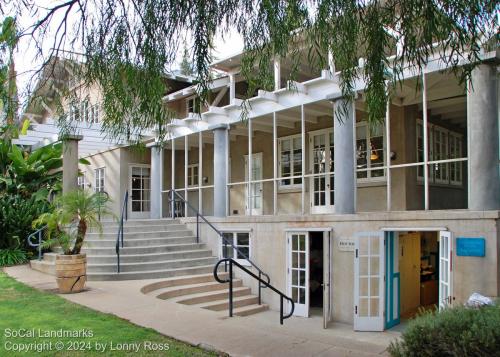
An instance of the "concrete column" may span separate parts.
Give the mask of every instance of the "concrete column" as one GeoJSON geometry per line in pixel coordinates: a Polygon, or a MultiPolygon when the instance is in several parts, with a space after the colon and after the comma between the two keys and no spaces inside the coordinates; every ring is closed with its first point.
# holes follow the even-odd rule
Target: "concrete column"
{"type": "Polygon", "coordinates": [[[355,112],[354,103],[347,102],[344,100],[339,100],[335,102],[334,125],[334,193],[335,200],[334,201],[335,213],[342,214],[350,214],[355,213],[356,201],[356,187],[355,164],[355,142],[354,121],[355,112]]]}
{"type": "Polygon", "coordinates": [[[223,124],[213,129],[214,135],[214,193],[213,208],[214,216],[219,217],[225,217],[227,214],[227,195],[228,173],[229,141],[228,139],[229,129],[228,125],[223,124]]]}
{"type": "Polygon", "coordinates": [[[484,63],[475,68],[472,73],[471,82],[467,94],[467,121],[468,143],[468,160],[469,210],[495,210],[500,209],[500,196],[499,159],[499,138],[497,76],[496,65],[484,63]]]}
{"type": "Polygon", "coordinates": [[[158,145],[151,146],[151,174],[150,207],[150,219],[158,219],[162,217],[162,184],[163,162],[163,151],[162,147],[158,145]]]}
{"type": "Polygon", "coordinates": [[[79,159],[78,154],[78,142],[84,138],[79,135],[68,135],[62,138],[61,137],[63,152],[63,181],[62,179],[63,194],[77,189],[78,185],[77,181],[78,173],[78,163],[79,159]]]}

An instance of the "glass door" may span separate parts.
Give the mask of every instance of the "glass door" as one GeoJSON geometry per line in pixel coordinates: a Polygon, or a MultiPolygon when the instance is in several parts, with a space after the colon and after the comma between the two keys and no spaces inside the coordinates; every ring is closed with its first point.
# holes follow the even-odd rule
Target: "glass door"
{"type": "Polygon", "coordinates": [[[333,131],[329,129],[311,133],[310,142],[310,164],[311,168],[310,172],[314,175],[311,180],[311,213],[315,214],[322,213],[332,213],[334,205],[334,177],[333,173],[334,169],[334,150],[333,131]]]}
{"type": "Polygon", "coordinates": [[[309,317],[309,236],[308,232],[289,232],[287,237],[288,255],[288,296],[291,296],[295,304],[294,316],[309,317]]]}
{"type": "Polygon", "coordinates": [[[452,296],[452,237],[451,232],[445,231],[440,231],[439,234],[439,310],[443,309],[452,304],[453,297],[452,296]]]}
{"type": "MultiPolygon", "coordinates": [[[[246,185],[246,210],[248,215],[250,212],[250,206],[251,208],[251,215],[262,215],[263,187],[262,182],[257,182],[246,185]]],[[[252,155],[252,181],[258,180],[262,180],[262,153],[257,153],[252,155]]],[[[245,156],[245,180],[248,181],[248,156],[245,156]]]]}
{"type": "Polygon", "coordinates": [[[364,232],[358,234],[355,241],[354,288],[354,330],[359,331],[384,331],[384,232],[364,232]]]}
{"type": "Polygon", "coordinates": [[[130,166],[130,171],[129,175],[130,179],[129,192],[130,201],[129,208],[130,218],[150,218],[150,167],[145,165],[135,166],[130,166]]]}

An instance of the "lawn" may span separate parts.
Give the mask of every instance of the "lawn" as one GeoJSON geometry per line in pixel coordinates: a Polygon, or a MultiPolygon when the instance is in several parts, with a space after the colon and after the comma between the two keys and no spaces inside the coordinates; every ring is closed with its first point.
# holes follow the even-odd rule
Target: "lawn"
{"type": "Polygon", "coordinates": [[[151,329],[140,327],[110,314],[104,314],[70,302],[54,294],[37,290],[20,283],[0,271],[0,356],[147,356],[215,356],[216,354],[164,336],[151,329]],[[32,349],[28,352],[13,352],[14,348],[32,349]],[[63,334],[76,334],[72,336],[58,337],[63,334]],[[56,336],[46,336],[51,334],[56,336]]]}

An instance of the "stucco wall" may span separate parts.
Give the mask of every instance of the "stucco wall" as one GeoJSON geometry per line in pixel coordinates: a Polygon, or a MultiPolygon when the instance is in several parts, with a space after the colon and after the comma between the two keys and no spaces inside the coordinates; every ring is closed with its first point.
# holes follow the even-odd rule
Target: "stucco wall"
{"type": "MultiPolygon", "coordinates": [[[[473,291],[489,296],[498,296],[500,290],[499,279],[500,272],[498,264],[500,248],[498,246],[500,212],[429,211],[420,212],[366,213],[344,216],[326,215],[285,217],[281,216],[251,217],[231,217],[224,219],[211,218],[217,228],[222,230],[241,229],[251,229],[251,257],[262,270],[270,275],[272,284],[282,291],[286,292],[287,265],[286,256],[286,230],[293,228],[316,228],[325,227],[333,229],[333,255],[332,259],[333,281],[333,300],[334,320],[349,323],[353,323],[354,259],[354,252],[341,252],[338,247],[339,238],[354,238],[357,233],[364,232],[377,231],[384,227],[437,227],[447,227],[453,236],[453,295],[457,304],[464,303],[473,291]],[[484,237],[486,241],[486,254],[485,258],[475,257],[457,257],[456,250],[456,237],[484,237]]],[[[220,240],[209,228],[202,226],[202,239],[215,252],[219,251],[220,240]]],[[[273,310],[279,310],[279,299],[277,295],[264,289],[263,294],[264,302],[269,304],[273,310]]],[[[247,284],[257,293],[257,285],[251,280],[242,275],[247,284]]],[[[183,219],[191,228],[195,229],[192,219],[183,219]]]]}

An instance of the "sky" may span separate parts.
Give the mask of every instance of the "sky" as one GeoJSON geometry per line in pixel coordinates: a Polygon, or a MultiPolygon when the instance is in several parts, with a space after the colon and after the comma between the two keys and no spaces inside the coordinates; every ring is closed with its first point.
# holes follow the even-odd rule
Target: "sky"
{"type": "MultiPolygon", "coordinates": [[[[36,50],[33,42],[27,37],[23,37],[19,43],[16,51],[14,55],[17,73],[17,82],[20,100],[23,102],[27,99],[27,94],[30,87],[34,86],[33,76],[34,72],[44,61],[40,58],[36,58],[36,50]]],[[[214,58],[221,59],[229,57],[240,52],[243,48],[243,41],[240,35],[235,31],[231,31],[223,36],[220,33],[216,35],[215,44],[214,58]]],[[[22,29],[34,24],[36,18],[42,18],[47,11],[46,8],[55,6],[63,1],[57,0],[33,0],[39,9],[37,14],[23,13],[17,17],[18,26],[22,29]]],[[[52,33],[52,37],[48,36],[42,45],[45,52],[48,52],[52,47],[54,38],[52,33]]],[[[62,12],[58,17],[54,17],[52,22],[53,26],[50,32],[55,33],[55,25],[59,23],[62,18],[62,12]]],[[[181,60],[182,48],[179,50],[177,66],[181,60]]],[[[9,14],[9,9],[5,9],[8,15],[14,15],[13,9],[9,14]]]]}

